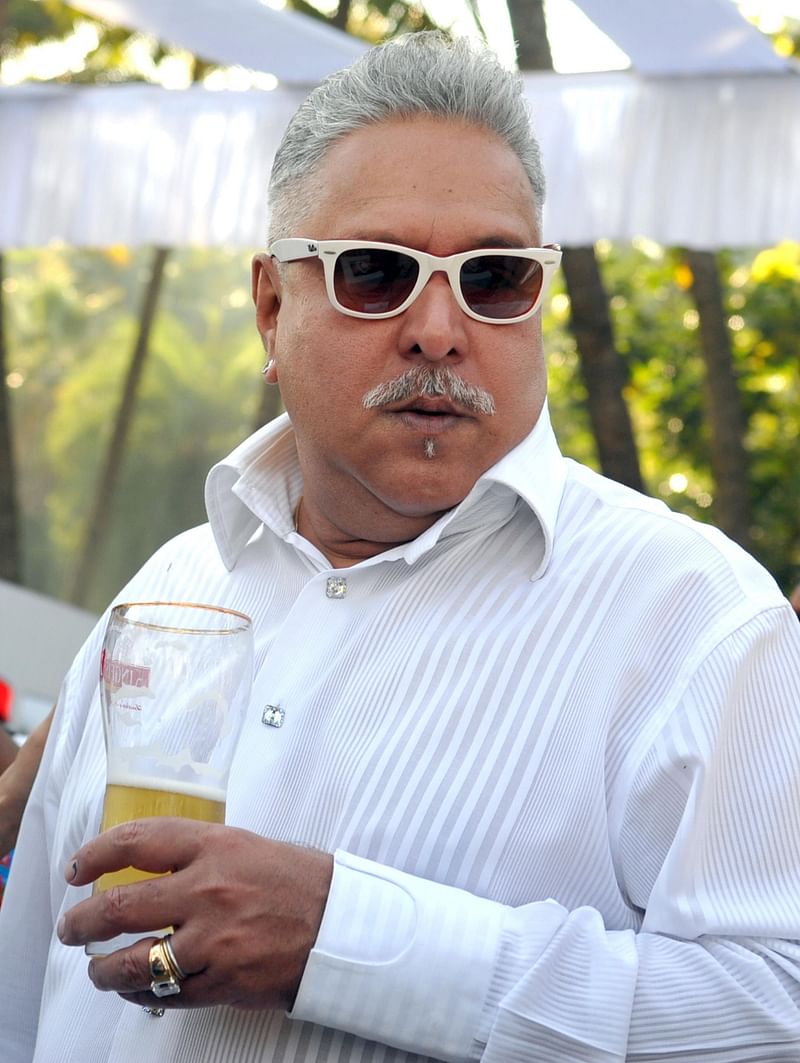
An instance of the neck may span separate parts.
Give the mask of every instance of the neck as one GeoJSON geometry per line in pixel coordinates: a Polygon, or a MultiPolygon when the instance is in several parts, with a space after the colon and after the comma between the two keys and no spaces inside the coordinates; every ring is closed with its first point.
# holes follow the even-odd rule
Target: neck
{"type": "Polygon", "coordinates": [[[435,523],[447,509],[418,516],[407,516],[380,510],[378,503],[373,511],[355,515],[349,510],[347,514],[329,514],[328,510],[320,505],[312,492],[306,491],[295,513],[295,529],[322,552],[333,568],[349,567],[359,562],[411,541],[435,523]]]}

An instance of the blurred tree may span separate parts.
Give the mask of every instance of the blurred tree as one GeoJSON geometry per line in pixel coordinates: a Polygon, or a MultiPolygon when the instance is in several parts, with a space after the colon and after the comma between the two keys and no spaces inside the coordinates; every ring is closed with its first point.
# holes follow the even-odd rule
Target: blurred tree
{"type": "Polygon", "coordinates": [[[423,5],[412,0],[341,0],[333,13],[325,13],[308,0],[288,0],[288,6],[299,12],[332,24],[371,43],[375,43],[403,33],[436,28],[437,24],[428,14],[423,5]]]}
{"type": "MultiPolygon", "coordinates": [[[[19,552],[19,523],[13,438],[7,382],[7,348],[4,306],[4,291],[3,280],[5,269],[4,255],[0,251],[0,579],[18,582],[20,577],[19,552]]],[[[0,0],[0,67],[6,40],[9,11],[8,0],[0,0]]]]}
{"type": "Polygon", "coordinates": [[[353,0],[339,0],[337,8],[331,17],[331,21],[333,25],[346,32],[351,11],[353,4],[353,0]]]}
{"type": "Polygon", "coordinates": [[[124,382],[103,464],[86,521],[83,543],[79,555],[70,595],[71,602],[83,606],[88,599],[98,560],[106,541],[110,524],[111,508],[130,437],[142,375],[150,347],[150,337],[161,291],[165,267],[170,251],[166,248],[155,248],[138,322],[137,335],[125,374],[124,382]]]}
{"type": "MultiPolygon", "coordinates": [[[[571,303],[572,322],[586,387],[586,399],[596,440],[600,465],[604,474],[638,490],[644,490],[630,416],[623,394],[628,377],[626,366],[615,346],[607,298],[593,247],[563,248],[562,266],[571,303]]],[[[552,56],[547,35],[543,0],[508,0],[508,8],[517,44],[518,62],[521,70],[553,70],[552,56]]]]}
{"type": "Polygon", "coordinates": [[[5,266],[5,257],[0,252],[0,579],[16,582],[20,581],[19,548],[19,517],[16,484],[16,471],[12,430],[9,405],[6,334],[3,289],[5,266]]]}
{"type": "MultiPolygon", "coordinates": [[[[168,248],[156,247],[153,252],[139,318],[137,336],[132,350],[116,412],[113,428],[104,460],[98,478],[92,504],[88,512],[83,541],[69,599],[77,605],[84,605],[89,596],[99,557],[105,549],[111,526],[110,517],[113,502],[131,433],[141,381],[149,353],[150,337],[162,291],[165,267],[170,252],[168,248]]],[[[213,66],[193,57],[191,61],[191,82],[196,83],[213,66]]]]}
{"type": "MultiPolygon", "coordinates": [[[[141,286],[149,272],[149,252],[145,249],[132,253],[123,248],[100,252],[70,250],[11,253],[9,331],[14,355],[13,369],[21,383],[14,392],[21,481],[26,585],[61,596],[68,594],[96,486],[96,472],[114,429],[107,396],[117,394],[137,334],[141,286]]],[[[102,554],[97,556],[86,605],[99,610],[158,545],[190,524],[203,521],[203,481],[209,466],[248,433],[258,396],[258,342],[245,284],[248,256],[242,253],[175,251],[164,268],[169,278],[151,334],[149,362],[140,382],[136,416],[130,426],[130,442],[110,506],[111,535],[102,554]]]]}
{"type": "Polygon", "coordinates": [[[744,444],[746,426],[740,391],[734,370],[730,336],[723,305],[723,296],[715,253],[688,249],[685,258],[691,272],[691,290],[698,310],[701,351],[705,364],[704,391],[709,430],[711,464],[716,490],[714,515],[719,527],[746,549],[751,549],[751,513],[748,462],[744,444]]]}
{"type": "Polygon", "coordinates": [[[517,58],[521,70],[540,71],[551,71],[553,67],[552,54],[549,41],[543,0],[507,0],[510,19],[517,46],[517,58]]]}
{"type": "Polygon", "coordinates": [[[57,0],[0,0],[0,24],[4,24],[4,31],[0,40],[0,58],[45,40],[63,39],[74,31],[77,18],[82,17],[73,9],[57,0]]]}

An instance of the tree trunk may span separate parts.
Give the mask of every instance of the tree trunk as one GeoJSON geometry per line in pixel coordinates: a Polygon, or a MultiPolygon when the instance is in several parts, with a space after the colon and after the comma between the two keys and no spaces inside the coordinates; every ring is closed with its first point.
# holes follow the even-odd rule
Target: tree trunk
{"type": "Polygon", "coordinates": [[[600,464],[605,475],[640,491],[644,490],[629,414],[623,393],[627,380],[627,367],[615,348],[607,299],[593,247],[570,248],[564,255],[562,262],[571,302],[571,325],[581,357],[581,369],[589,397],[589,414],[598,449],[600,464]]]}
{"type": "Polygon", "coordinates": [[[511,23],[517,46],[517,54],[518,64],[521,70],[540,71],[553,70],[552,55],[547,34],[543,0],[507,0],[507,4],[511,23]]]}
{"type": "MultiPolygon", "coordinates": [[[[16,490],[16,480],[9,392],[6,383],[8,368],[3,286],[4,268],[4,258],[0,250],[0,578],[17,583],[21,579],[19,545],[19,515],[16,490]]],[[[5,41],[9,14],[9,0],[0,0],[0,49],[5,41]]]]}
{"type": "Polygon", "coordinates": [[[105,543],[109,527],[113,497],[124,458],[139,386],[149,350],[149,341],[163,282],[164,270],[170,252],[168,248],[155,248],[150,275],[140,313],[138,334],[129,365],[102,471],[97,483],[70,597],[75,604],[82,605],[86,602],[99,555],[105,543]]]}
{"type": "Polygon", "coordinates": [[[354,0],[339,0],[339,4],[335,13],[330,20],[332,24],[343,31],[346,31],[348,20],[352,6],[354,0]]]}
{"type": "Polygon", "coordinates": [[[722,289],[715,254],[703,251],[686,251],[686,261],[692,272],[692,294],[698,311],[702,355],[705,363],[704,393],[706,412],[710,429],[710,452],[712,473],[715,483],[714,515],[716,523],[732,538],[748,550],[751,546],[751,518],[748,461],[744,445],[745,419],[740,392],[734,369],[730,336],[725,317],[722,289]]]}
{"type": "Polygon", "coordinates": [[[19,545],[19,521],[17,501],[13,438],[11,427],[9,393],[6,383],[6,377],[8,372],[3,288],[4,258],[0,251],[0,579],[16,582],[20,582],[19,545]]]}
{"type": "MultiPolygon", "coordinates": [[[[575,338],[588,395],[587,404],[596,441],[601,469],[606,476],[639,490],[644,490],[630,416],[622,393],[628,377],[626,364],[615,347],[608,301],[593,247],[563,249],[562,265],[571,305],[571,329],[575,338]]],[[[543,0],[507,0],[512,26],[517,42],[518,62],[521,70],[552,70],[552,56],[546,31],[543,0]]]]}

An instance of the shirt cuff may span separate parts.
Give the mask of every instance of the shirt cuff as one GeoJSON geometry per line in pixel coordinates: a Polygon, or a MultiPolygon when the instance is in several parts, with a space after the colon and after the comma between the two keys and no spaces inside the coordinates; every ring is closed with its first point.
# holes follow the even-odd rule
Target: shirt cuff
{"type": "Polygon", "coordinates": [[[508,908],[496,902],[475,896],[457,888],[425,880],[341,851],[336,852],[331,888],[318,938],[309,957],[291,1017],[354,1034],[366,1039],[454,1063],[478,1058],[481,1051],[477,1036],[492,978],[508,908]]]}

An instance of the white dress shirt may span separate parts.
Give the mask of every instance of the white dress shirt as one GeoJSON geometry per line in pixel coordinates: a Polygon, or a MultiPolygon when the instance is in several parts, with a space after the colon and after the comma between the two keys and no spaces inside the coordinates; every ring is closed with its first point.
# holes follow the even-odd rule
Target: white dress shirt
{"type": "Polygon", "coordinates": [[[53,932],[60,914],[89,892],[65,886],[62,870],[72,853],[98,830],[105,773],[97,684],[102,621],[65,679],[45,757],[28,807],[0,920],[0,952],[6,977],[0,1000],[0,1055],[7,1062],[76,1063],[400,1062],[415,1054],[450,1061],[550,1063],[774,1063],[800,1060],[800,627],[769,575],[725,537],[561,457],[544,412],[532,434],[480,479],[469,496],[417,539],[338,571],[293,528],[292,513],[303,490],[292,430],[285,416],[260,431],[210,473],[206,491],[210,524],[183,534],[155,554],[117,600],[177,598],[233,606],[254,618],[257,675],[232,772],[226,820],[267,836],[337,852],[331,896],[292,1014],[214,1008],[167,1012],[161,1019],[92,987],[82,949],[62,946],[53,932]],[[276,707],[285,713],[281,728],[262,723],[276,707]]]}

